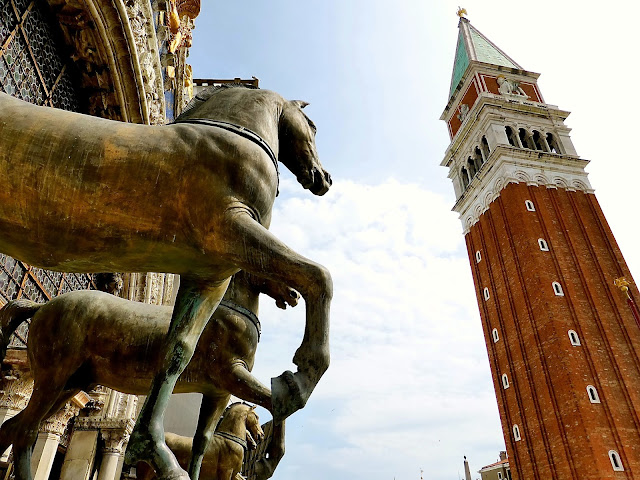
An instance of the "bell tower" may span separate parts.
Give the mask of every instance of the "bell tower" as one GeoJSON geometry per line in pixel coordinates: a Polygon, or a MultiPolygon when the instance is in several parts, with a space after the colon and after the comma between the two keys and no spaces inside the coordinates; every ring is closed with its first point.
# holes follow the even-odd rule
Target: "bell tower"
{"type": "Polygon", "coordinates": [[[441,118],[447,125],[451,141],[441,165],[447,167],[457,197],[453,208],[461,217],[505,440],[514,479],[598,480],[640,478],[640,328],[633,310],[638,291],[600,207],[585,170],[588,161],[578,157],[565,122],[570,113],[546,102],[537,84],[538,74],[525,70],[472,25],[461,10],[457,45],[448,103],[441,118]],[[613,283],[623,276],[631,284],[625,294],[613,283]]]}

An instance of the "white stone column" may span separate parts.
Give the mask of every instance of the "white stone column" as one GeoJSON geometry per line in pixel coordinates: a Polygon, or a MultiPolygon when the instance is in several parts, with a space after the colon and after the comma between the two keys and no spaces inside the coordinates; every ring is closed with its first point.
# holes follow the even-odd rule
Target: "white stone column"
{"type": "MultiPolygon", "coordinates": [[[[32,455],[31,463],[31,467],[33,475],[33,480],[48,480],[55,458],[60,440],[71,418],[77,415],[80,409],[86,402],[83,404],[81,399],[74,399],[64,406],[61,410],[41,424],[40,429],[32,455]]],[[[80,397],[79,393],[76,397],[80,397]]]]}
{"type": "Polygon", "coordinates": [[[60,480],[89,480],[94,468],[99,432],[100,416],[109,390],[101,386],[97,387],[88,393],[80,392],[73,399],[77,406],[93,413],[91,416],[76,418],[60,475],[60,480]]]}
{"type": "Polygon", "coordinates": [[[31,463],[31,467],[33,476],[33,480],[47,480],[51,471],[61,436],[57,434],[45,432],[39,432],[32,454],[31,463]]]}
{"type": "Polygon", "coordinates": [[[90,476],[92,472],[97,449],[97,441],[99,432],[96,430],[82,430],[74,429],[66,454],[61,473],[60,480],[90,480],[90,476]]]}
{"type": "Polygon", "coordinates": [[[123,460],[125,449],[134,426],[134,421],[130,419],[108,420],[104,419],[101,425],[101,436],[104,442],[104,447],[102,451],[102,462],[99,469],[98,476],[98,480],[119,480],[122,472],[123,460]]]}

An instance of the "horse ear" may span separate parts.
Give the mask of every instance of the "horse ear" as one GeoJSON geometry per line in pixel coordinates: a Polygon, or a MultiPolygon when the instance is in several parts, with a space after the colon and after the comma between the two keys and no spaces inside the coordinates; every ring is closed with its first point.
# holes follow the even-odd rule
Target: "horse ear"
{"type": "Polygon", "coordinates": [[[250,409],[250,411],[252,411],[256,409],[257,405],[253,405],[250,409]]]}
{"type": "Polygon", "coordinates": [[[290,102],[302,109],[309,105],[309,103],[301,100],[294,100],[290,102]]]}

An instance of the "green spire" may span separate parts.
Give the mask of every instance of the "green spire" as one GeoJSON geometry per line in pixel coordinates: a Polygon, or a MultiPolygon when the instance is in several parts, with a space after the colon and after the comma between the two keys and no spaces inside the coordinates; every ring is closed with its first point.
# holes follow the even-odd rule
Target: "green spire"
{"type": "Polygon", "coordinates": [[[522,70],[522,67],[513,60],[505,53],[481,33],[470,24],[469,20],[461,16],[459,23],[459,32],[452,76],[450,91],[450,97],[458,86],[471,61],[480,62],[495,65],[516,68],[522,70]]]}

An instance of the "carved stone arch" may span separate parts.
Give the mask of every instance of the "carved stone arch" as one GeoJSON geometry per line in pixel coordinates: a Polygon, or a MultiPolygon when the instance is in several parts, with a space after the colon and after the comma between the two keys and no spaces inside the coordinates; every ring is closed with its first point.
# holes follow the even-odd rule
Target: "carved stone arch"
{"type": "MultiPolygon", "coordinates": [[[[145,39],[149,45],[156,44],[155,51],[151,51],[154,75],[153,82],[156,87],[162,84],[162,78],[155,29],[152,23],[153,14],[149,2],[133,2],[136,8],[142,9],[147,22],[134,22],[135,32],[129,17],[129,13],[123,0],[48,0],[63,32],[65,42],[72,51],[71,56],[81,72],[81,87],[88,100],[90,114],[112,119],[136,123],[150,123],[148,99],[141,64],[141,46],[141,38],[145,39]]],[[[164,90],[161,86],[157,100],[163,102],[164,90]]]]}
{"type": "Polygon", "coordinates": [[[579,180],[573,180],[571,184],[576,190],[583,191],[588,191],[589,189],[589,187],[583,182],[579,180]]]}
{"type": "Polygon", "coordinates": [[[505,178],[501,178],[503,177],[499,178],[495,181],[493,191],[500,192],[504,187],[508,181],[505,181],[505,178]]]}
{"type": "Polygon", "coordinates": [[[547,186],[545,185],[551,184],[550,183],[546,176],[545,176],[541,174],[536,174],[538,175],[535,175],[533,180],[540,186],[547,186]]]}
{"type": "Polygon", "coordinates": [[[499,193],[498,191],[490,191],[485,195],[483,203],[484,209],[483,207],[483,212],[489,209],[491,203],[498,197],[499,193]]]}
{"type": "Polygon", "coordinates": [[[555,177],[553,181],[554,185],[560,188],[566,189],[569,186],[566,180],[560,177],[555,177]]]}
{"type": "Polygon", "coordinates": [[[474,218],[473,216],[468,216],[465,222],[465,226],[468,231],[473,225],[475,223],[474,218]]]}
{"type": "Polygon", "coordinates": [[[513,175],[515,179],[516,179],[520,182],[526,183],[530,182],[531,179],[529,174],[524,171],[519,170],[515,172],[514,173],[513,175]]]}
{"type": "Polygon", "coordinates": [[[474,209],[474,213],[476,217],[480,217],[485,210],[482,205],[478,204],[479,205],[476,205],[474,209]]]}

